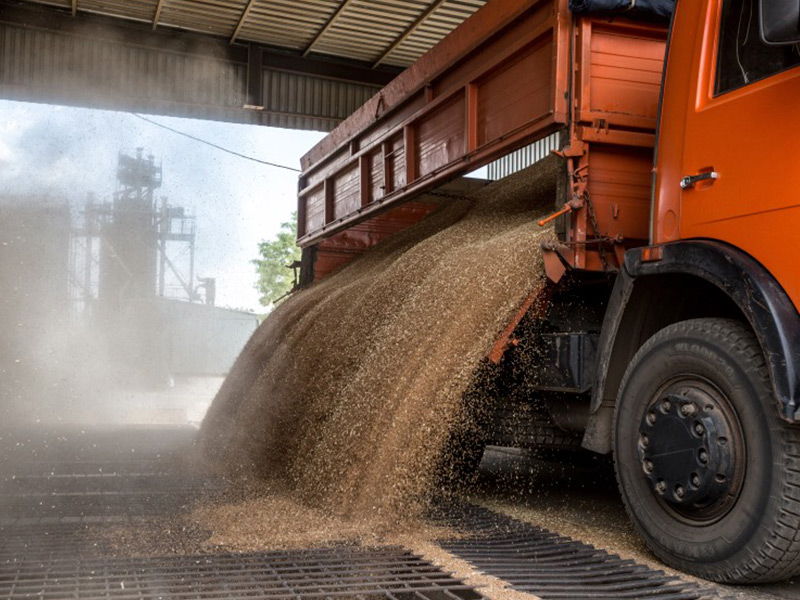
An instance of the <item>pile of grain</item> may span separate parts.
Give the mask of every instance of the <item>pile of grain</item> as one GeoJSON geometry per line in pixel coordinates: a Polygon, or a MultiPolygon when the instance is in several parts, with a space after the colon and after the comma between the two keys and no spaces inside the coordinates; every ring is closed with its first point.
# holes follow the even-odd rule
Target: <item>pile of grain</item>
{"type": "Polygon", "coordinates": [[[543,284],[540,244],[553,233],[536,225],[538,215],[552,211],[561,167],[554,157],[484,189],[468,199],[454,200],[417,225],[390,238],[333,275],[290,298],[269,316],[246,346],[209,410],[200,435],[205,456],[226,472],[254,475],[279,483],[295,500],[341,517],[378,519],[391,524],[418,512],[432,491],[446,442],[454,429],[467,427],[461,401],[480,362],[523,299],[543,284]]]}

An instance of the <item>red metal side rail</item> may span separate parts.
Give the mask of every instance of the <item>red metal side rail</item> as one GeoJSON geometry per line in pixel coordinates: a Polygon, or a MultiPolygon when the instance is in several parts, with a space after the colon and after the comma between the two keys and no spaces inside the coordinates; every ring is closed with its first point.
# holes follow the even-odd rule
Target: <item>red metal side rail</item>
{"type": "Polygon", "coordinates": [[[468,172],[531,141],[565,126],[569,113],[571,19],[566,0],[505,0],[488,3],[380,92],[303,157],[298,209],[298,242],[303,248],[454,177],[468,172]]]}

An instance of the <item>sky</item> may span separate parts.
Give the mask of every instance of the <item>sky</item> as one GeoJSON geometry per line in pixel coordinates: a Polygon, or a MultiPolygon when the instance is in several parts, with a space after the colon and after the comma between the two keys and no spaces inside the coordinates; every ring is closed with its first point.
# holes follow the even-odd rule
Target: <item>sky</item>
{"type": "MultiPolygon", "coordinates": [[[[264,165],[237,157],[147,123],[128,113],[5,101],[0,101],[0,189],[4,194],[19,195],[31,194],[65,200],[78,211],[91,191],[99,201],[110,200],[116,188],[115,176],[118,152],[133,154],[138,146],[154,155],[163,167],[163,183],[156,196],[166,196],[170,204],[184,207],[197,216],[196,275],[217,278],[216,305],[262,312],[255,287],[256,277],[251,260],[258,257],[258,242],[274,236],[296,208],[297,173],[264,165]]],[[[301,156],[323,137],[322,133],[159,116],[147,116],[152,120],[248,156],[297,168],[301,156]]]]}

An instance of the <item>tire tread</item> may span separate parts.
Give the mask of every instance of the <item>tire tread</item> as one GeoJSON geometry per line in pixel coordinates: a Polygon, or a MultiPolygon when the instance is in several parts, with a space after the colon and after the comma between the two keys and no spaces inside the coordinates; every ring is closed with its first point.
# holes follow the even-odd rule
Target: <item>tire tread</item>
{"type": "MultiPolygon", "coordinates": [[[[778,416],[778,410],[770,392],[769,397],[761,399],[765,411],[772,411],[773,415],[768,415],[774,435],[779,435],[780,458],[784,466],[780,475],[783,479],[780,497],[776,498],[778,517],[771,526],[761,546],[753,549],[748,558],[738,564],[715,570],[698,570],[695,574],[725,583],[754,583],[784,580],[800,574],[800,430],[781,421],[778,416]]],[[[632,360],[622,379],[620,390],[624,390],[633,370],[639,359],[657,344],[676,335],[695,334],[705,338],[710,338],[728,346],[744,359],[746,370],[766,390],[771,390],[769,375],[760,345],[750,329],[742,323],[731,319],[707,318],[679,322],[664,328],[644,343],[632,360]]],[[[634,517],[626,499],[626,509],[640,534],[646,537],[634,517]]],[[[619,470],[616,481],[621,485],[619,470]]]]}

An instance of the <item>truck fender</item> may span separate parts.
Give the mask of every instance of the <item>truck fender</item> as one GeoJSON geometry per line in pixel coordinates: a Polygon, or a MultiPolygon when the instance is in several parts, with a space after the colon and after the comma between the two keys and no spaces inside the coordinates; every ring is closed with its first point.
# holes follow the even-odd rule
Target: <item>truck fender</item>
{"type": "Polygon", "coordinates": [[[689,275],[703,280],[719,289],[735,304],[752,328],[763,350],[777,407],[781,418],[789,422],[798,422],[800,416],[800,315],[788,296],[776,279],[755,259],[734,247],[718,241],[699,239],[628,250],[614,285],[604,317],[597,349],[597,358],[589,420],[582,446],[605,454],[611,452],[611,422],[619,386],[627,364],[644,341],[635,332],[637,327],[629,325],[633,318],[628,303],[638,282],[644,278],[662,275],[689,275]]]}

